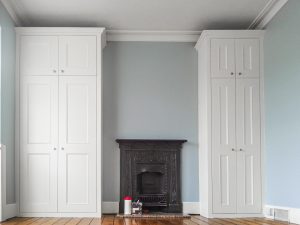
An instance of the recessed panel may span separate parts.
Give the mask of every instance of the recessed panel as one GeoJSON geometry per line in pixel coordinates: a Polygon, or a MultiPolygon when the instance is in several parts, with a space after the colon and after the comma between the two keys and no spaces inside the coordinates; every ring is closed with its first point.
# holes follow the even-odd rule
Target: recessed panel
{"type": "Polygon", "coordinates": [[[253,156],[251,155],[246,155],[245,158],[245,195],[245,204],[248,205],[253,205],[254,183],[254,175],[253,160],[253,156]]]}
{"type": "Polygon", "coordinates": [[[89,111],[88,113],[89,108],[88,95],[89,90],[88,89],[88,85],[82,84],[69,84],[67,88],[67,143],[71,144],[80,143],[88,143],[88,117],[89,111]]]}
{"type": "Polygon", "coordinates": [[[225,155],[221,155],[220,158],[220,175],[221,199],[221,204],[224,205],[229,205],[229,157],[225,155]]]}
{"type": "Polygon", "coordinates": [[[28,173],[27,177],[28,177],[27,199],[29,202],[29,204],[48,204],[50,201],[50,178],[51,174],[50,165],[50,156],[47,154],[28,154],[28,173]]]}
{"type": "Polygon", "coordinates": [[[45,144],[50,143],[51,139],[51,115],[52,111],[51,106],[51,86],[47,84],[28,84],[27,102],[28,104],[27,108],[28,110],[28,141],[29,144],[45,144]]]}
{"type": "Polygon", "coordinates": [[[89,175],[88,160],[89,160],[88,155],[82,154],[68,154],[67,157],[67,168],[66,166],[67,172],[67,181],[66,179],[67,185],[66,183],[67,189],[67,204],[88,204],[89,191],[88,186],[89,175]]]}

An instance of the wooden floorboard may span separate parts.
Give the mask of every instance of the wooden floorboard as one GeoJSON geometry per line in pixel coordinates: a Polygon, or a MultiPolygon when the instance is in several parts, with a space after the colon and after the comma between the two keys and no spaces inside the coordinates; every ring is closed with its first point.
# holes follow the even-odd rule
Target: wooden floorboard
{"type": "Polygon", "coordinates": [[[208,219],[204,217],[200,216],[192,216],[191,219],[169,218],[118,218],[112,215],[106,215],[101,218],[24,218],[13,218],[4,222],[0,223],[2,225],[286,225],[289,223],[262,218],[238,218],[230,219],[226,218],[218,219],[208,219]]]}

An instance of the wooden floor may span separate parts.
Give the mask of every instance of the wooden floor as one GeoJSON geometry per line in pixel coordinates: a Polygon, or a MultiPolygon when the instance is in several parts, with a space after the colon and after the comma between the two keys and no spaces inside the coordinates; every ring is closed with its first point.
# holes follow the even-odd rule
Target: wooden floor
{"type": "Polygon", "coordinates": [[[266,219],[260,218],[254,218],[232,219],[207,219],[203,217],[199,216],[194,216],[190,219],[175,219],[177,218],[159,219],[148,218],[140,219],[125,219],[117,218],[114,216],[104,216],[101,219],[97,218],[14,218],[7,221],[0,223],[7,225],[48,225],[83,225],[275,225],[288,224],[285,222],[283,222],[266,219]]]}

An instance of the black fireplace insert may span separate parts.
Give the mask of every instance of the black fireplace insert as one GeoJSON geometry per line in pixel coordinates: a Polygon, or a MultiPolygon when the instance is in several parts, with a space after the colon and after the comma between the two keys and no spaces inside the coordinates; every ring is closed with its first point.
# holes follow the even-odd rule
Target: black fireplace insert
{"type": "Polygon", "coordinates": [[[133,196],[133,199],[139,199],[143,204],[143,209],[146,209],[150,211],[157,211],[175,213],[182,213],[181,186],[180,168],[181,158],[181,154],[182,144],[187,140],[150,140],[128,139],[117,139],[121,152],[121,167],[120,198],[119,211],[123,214],[124,208],[123,196],[133,196]]]}

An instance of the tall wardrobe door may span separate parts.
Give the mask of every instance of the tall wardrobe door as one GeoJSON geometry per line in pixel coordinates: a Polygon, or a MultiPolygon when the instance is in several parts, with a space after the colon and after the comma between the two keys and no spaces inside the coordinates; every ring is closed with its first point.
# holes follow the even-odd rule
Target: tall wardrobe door
{"type": "Polygon", "coordinates": [[[57,212],[57,154],[58,132],[58,78],[49,76],[25,76],[21,78],[20,103],[20,190],[20,212],[57,212]]]}
{"type": "Polygon", "coordinates": [[[260,102],[259,79],[239,79],[236,81],[237,91],[236,97],[237,101],[236,106],[237,125],[236,123],[237,131],[237,146],[238,150],[237,157],[237,178],[238,182],[237,189],[237,213],[261,213],[261,169],[260,132],[260,102]]]}
{"type": "Polygon", "coordinates": [[[235,145],[236,147],[235,138],[235,79],[212,79],[212,165],[213,197],[213,213],[236,213],[236,156],[235,145]]]}
{"type": "Polygon", "coordinates": [[[91,76],[87,77],[81,76],[61,76],[59,79],[59,139],[60,146],[59,151],[59,166],[58,191],[59,195],[58,200],[58,206],[59,212],[96,212],[96,150],[96,76],[91,76]]]}

